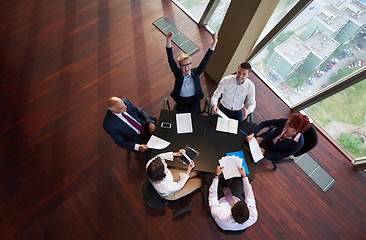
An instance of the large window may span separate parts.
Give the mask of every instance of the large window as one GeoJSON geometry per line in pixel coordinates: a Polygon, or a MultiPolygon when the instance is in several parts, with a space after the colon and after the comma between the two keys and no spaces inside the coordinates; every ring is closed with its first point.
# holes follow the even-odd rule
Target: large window
{"type": "Polygon", "coordinates": [[[228,8],[230,4],[231,0],[221,0],[218,4],[212,15],[207,23],[208,27],[210,27],[214,32],[218,33],[224,18],[226,14],[228,8]]]}
{"type": "Polygon", "coordinates": [[[175,3],[190,16],[197,22],[200,20],[209,2],[209,0],[173,0],[174,4],[175,3]]]}
{"type": "MultiPolygon", "coordinates": [[[[195,21],[207,27],[211,31],[218,33],[222,24],[228,8],[230,6],[231,0],[171,0],[195,21]],[[206,12],[206,14],[203,13],[206,12]]],[[[258,42],[284,17],[299,0],[280,0],[280,1],[269,21],[258,40],[258,42]]]]}
{"type": "Polygon", "coordinates": [[[299,0],[280,0],[280,1],[277,6],[269,20],[267,24],[263,30],[260,36],[257,41],[257,43],[261,41],[264,37],[264,36],[268,34],[268,33],[292,8],[299,0]]]}
{"type": "MultiPolygon", "coordinates": [[[[313,0],[304,9],[298,10],[307,3],[296,0],[280,0],[280,1],[257,43],[278,23],[277,29],[282,29],[266,44],[261,43],[257,46],[264,46],[250,61],[254,70],[274,91],[283,100],[295,111],[303,110],[355,159],[366,159],[366,145],[365,141],[366,133],[366,110],[365,106],[366,74],[366,0],[313,0]],[[291,10],[285,20],[281,19],[291,10]],[[295,16],[292,20],[288,21],[291,16],[295,16]]],[[[177,1],[192,15],[196,16],[196,21],[207,26],[211,30],[218,32],[232,0],[172,0],[177,1]]],[[[273,31],[267,36],[273,36],[273,31]]]]}
{"type": "Polygon", "coordinates": [[[366,85],[365,81],[360,82],[339,92],[339,85],[356,73],[365,73],[366,59],[366,4],[360,0],[332,0],[326,1],[314,0],[250,61],[253,66],[271,88],[292,108],[300,105],[305,102],[311,102],[304,111],[314,120],[351,155],[356,159],[366,157],[366,146],[365,142],[366,110],[364,104],[366,97],[366,85]],[[326,89],[328,93],[334,90],[333,95],[321,101],[322,95],[326,89]]]}
{"type": "Polygon", "coordinates": [[[313,117],[316,122],[335,140],[350,154],[356,159],[366,157],[366,80],[364,80],[315,104],[305,110],[306,113],[313,117]]]}

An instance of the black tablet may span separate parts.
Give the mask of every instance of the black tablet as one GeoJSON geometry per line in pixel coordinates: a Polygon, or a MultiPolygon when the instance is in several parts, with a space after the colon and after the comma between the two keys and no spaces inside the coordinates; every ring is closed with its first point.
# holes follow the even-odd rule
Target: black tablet
{"type": "Polygon", "coordinates": [[[186,146],[185,150],[185,154],[181,155],[180,158],[181,161],[186,164],[192,164],[192,160],[193,162],[199,154],[199,152],[188,146],[186,146]]]}

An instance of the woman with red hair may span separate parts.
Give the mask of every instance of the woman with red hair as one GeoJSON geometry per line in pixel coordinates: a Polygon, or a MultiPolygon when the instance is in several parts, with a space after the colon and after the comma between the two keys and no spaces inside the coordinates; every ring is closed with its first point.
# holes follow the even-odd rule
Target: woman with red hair
{"type": "Polygon", "coordinates": [[[291,115],[289,119],[283,118],[279,119],[267,120],[259,123],[252,133],[245,138],[249,142],[254,137],[256,137],[264,156],[266,159],[275,160],[282,159],[288,157],[292,155],[300,150],[304,143],[304,138],[301,133],[305,132],[310,127],[310,123],[309,118],[305,115],[297,113],[291,115]],[[262,134],[257,137],[257,135],[262,129],[268,127],[269,129],[268,131],[262,134]]]}

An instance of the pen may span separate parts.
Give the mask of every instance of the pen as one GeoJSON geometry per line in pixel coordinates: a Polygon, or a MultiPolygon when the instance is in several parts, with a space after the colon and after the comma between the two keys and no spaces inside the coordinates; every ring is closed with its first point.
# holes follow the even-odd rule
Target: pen
{"type": "Polygon", "coordinates": [[[205,126],[204,135],[205,137],[206,134],[206,128],[205,126]]]}
{"type": "Polygon", "coordinates": [[[247,136],[249,135],[244,132],[245,131],[239,130],[241,133],[247,136]]]}
{"type": "Polygon", "coordinates": [[[249,153],[250,151],[247,147],[243,145],[244,149],[245,148],[249,153]]]}

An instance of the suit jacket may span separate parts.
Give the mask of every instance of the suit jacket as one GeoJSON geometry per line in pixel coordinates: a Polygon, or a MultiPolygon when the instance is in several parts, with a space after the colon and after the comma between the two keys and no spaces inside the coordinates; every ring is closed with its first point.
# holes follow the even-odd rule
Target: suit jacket
{"type": "Polygon", "coordinates": [[[280,119],[267,120],[258,124],[253,133],[256,134],[262,129],[266,127],[275,127],[270,129],[262,135],[265,147],[265,151],[264,158],[272,160],[277,160],[285,158],[290,156],[299,151],[304,144],[304,138],[302,133],[297,143],[294,139],[296,135],[290,139],[287,138],[277,141],[275,145],[272,140],[282,133],[284,127],[288,119],[284,118],[280,119]]]}
{"type": "MultiPolygon", "coordinates": [[[[171,46],[169,49],[167,46],[166,50],[168,58],[168,62],[171,70],[175,77],[175,81],[173,90],[170,95],[177,103],[180,93],[183,83],[184,77],[181,68],[177,66],[177,64],[173,56],[173,52],[171,46]]],[[[208,50],[205,55],[201,62],[197,68],[192,68],[191,71],[191,75],[193,79],[195,86],[196,90],[197,102],[199,102],[204,96],[201,86],[199,77],[202,73],[206,67],[211,56],[213,52],[213,50],[209,49],[208,50]]]]}
{"type": "MultiPolygon", "coordinates": [[[[103,122],[103,127],[108,134],[110,135],[117,145],[130,151],[134,151],[134,147],[136,143],[139,144],[145,144],[149,138],[140,134],[137,134],[135,130],[133,129],[108,109],[103,122]]],[[[127,113],[131,115],[135,119],[149,132],[148,125],[153,122],[150,116],[145,111],[138,107],[132,104],[127,98],[122,98],[123,101],[127,107],[127,113]]]]}

